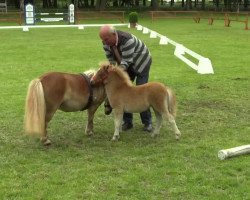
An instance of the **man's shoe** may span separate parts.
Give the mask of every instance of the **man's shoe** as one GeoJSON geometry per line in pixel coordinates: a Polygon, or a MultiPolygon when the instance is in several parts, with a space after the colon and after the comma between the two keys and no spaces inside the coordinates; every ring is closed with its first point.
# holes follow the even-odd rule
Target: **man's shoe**
{"type": "Polygon", "coordinates": [[[153,130],[152,124],[145,124],[143,130],[143,131],[148,132],[152,132],[153,130]]]}
{"type": "Polygon", "coordinates": [[[104,105],[105,109],[104,108],[105,114],[106,115],[110,115],[112,112],[112,107],[109,105],[104,105]]]}
{"type": "Polygon", "coordinates": [[[126,131],[133,128],[133,124],[131,123],[123,123],[122,126],[122,131],[126,131]]]}

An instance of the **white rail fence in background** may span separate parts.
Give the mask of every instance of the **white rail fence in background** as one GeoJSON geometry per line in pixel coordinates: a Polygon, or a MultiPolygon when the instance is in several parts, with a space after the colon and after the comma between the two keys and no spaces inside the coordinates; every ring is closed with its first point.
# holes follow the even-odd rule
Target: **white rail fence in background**
{"type": "MultiPolygon", "coordinates": [[[[16,26],[0,26],[0,30],[3,29],[22,29],[24,31],[29,31],[29,29],[44,28],[70,28],[74,27],[72,28],[84,29],[86,27],[100,27],[104,25],[106,24],[104,24],[77,24],[72,25],[32,25],[16,26]]],[[[128,26],[128,24],[127,24],[121,23],[123,24],[111,24],[114,26],[128,26]]]]}
{"type": "Polygon", "coordinates": [[[172,40],[167,37],[156,32],[147,28],[148,27],[144,27],[141,25],[137,25],[136,29],[143,32],[143,34],[149,34],[150,32],[150,38],[155,38],[159,37],[160,39],[159,45],[166,45],[169,43],[175,46],[175,48],[174,55],[180,59],[184,62],[189,66],[201,74],[213,74],[214,72],[210,59],[202,56],[196,53],[182,45],[172,40]],[[198,65],[194,63],[187,58],[186,59],[185,54],[188,54],[198,60],[198,65]]]}

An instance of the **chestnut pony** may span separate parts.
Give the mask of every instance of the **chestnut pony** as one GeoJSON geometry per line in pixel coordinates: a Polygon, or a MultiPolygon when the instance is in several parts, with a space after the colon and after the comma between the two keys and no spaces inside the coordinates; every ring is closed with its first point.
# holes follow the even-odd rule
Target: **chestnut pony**
{"type": "Polygon", "coordinates": [[[74,112],[88,109],[87,110],[88,116],[88,120],[85,131],[86,134],[89,135],[93,134],[93,122],[94,114],[106,97],[106,94],[103,85],[94,86],[90,86],[90,78],[94,75],[95,71],[90,69],[82,74],[74,74],[55,72],[51,72],[44,74],[38,78],[35,79],[30,82],[26,98],[25,113],[24,124],[25,128],[25,132],[30,135],[37,135],[41,137],[41,141],[45,146],[51,143],[47,136],[47,130],[48,124],[57,110],[59,109],[66,112],[74,112]]]}
{"type": "Polygon", "coordinates": [[[175,135],[176,140],[180,138],[181,134],[177,126],[175,121],[176,105],[176,99],[174,94],[171,90],[161,83],[157,82],[150,82],[142,85],[136,86],[131,82],[128,75],[122,68],[113,66],[108,63],[102,63],[101,67],[91,79],[91,84],[96,85],[103,83],[111,106],[114,112],[114,119],[115,129],[114,134],[112,140],[119,140],[119,132],[124,112],[134,113],[138,113],[142,112],[146,110],[150,107],[152,107],[155,113],[156,119],[156,125],[152,134],[153,137],[160,134],[159,133],[162,123],[162,118],[164,117],[168,119],[171,125],[175,135]]]}

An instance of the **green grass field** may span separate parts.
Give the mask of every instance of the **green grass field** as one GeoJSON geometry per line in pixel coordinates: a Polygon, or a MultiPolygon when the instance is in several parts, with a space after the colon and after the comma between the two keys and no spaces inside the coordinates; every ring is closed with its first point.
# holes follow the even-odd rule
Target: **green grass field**
{"type": "Polygon", "coordinates": [[[232,27],[227,28],[223,26],[223,21],[215,21],[213,26],[207,25],[207,21],[203,20],[200,24],[196,24],[191,20],[161,20],[152,23],[147,19],[141,19],[141,24],[160,33],[211,60],[215,71],[215,75],[199,75],[174,55],[174,47],[170,45],[159,46],[159,39],[151,39],[140,31],[121,28],[134,34],[145,41],[153,56],[153,62],[149,81],[157,81],[165,83],[176,92],[178,103],[178,110],[177,123],[182,134],[181,141],[176,141],[167,123],[162,127],[160,137],[154,139],[141,131],[142,127],[138,114],[134,114],[134,128],[130,131],[121,133],[121,138],[119,142],[110,142],[113,132],[113,117],[104,115],[103,106],[100,107],[95,117],[95,134],[91,139],[84,135],[84,131],[86,123],[86,112],[65,113],[58,111],[52,120],[48,130],[52,145],[48,147],[42,146],[38,139],[25,136],[23,130],[24,103],[28,84],[33,79],[48,71],[57,71],[77,73],[93,68],[97,69],[99,62],[105,59],[104,53],[98,35],[98,28],[87,28],[80,30],[73,28],[49,29],[31,29],[28,33],[20,30],[0,30],[0,92],[0,199],[125,199],[146,199],[150,200],[169,199],[175,200],[180,199],[186,200],[217,199],[247,200],[250,196],[250,156],[245,155],[222,161],[217,158],[217,154],[220,149],[229,148],[250,143],[250,55],[250,32],[244,30],[243,24],[237,23],[232,23],[232,27]]]}

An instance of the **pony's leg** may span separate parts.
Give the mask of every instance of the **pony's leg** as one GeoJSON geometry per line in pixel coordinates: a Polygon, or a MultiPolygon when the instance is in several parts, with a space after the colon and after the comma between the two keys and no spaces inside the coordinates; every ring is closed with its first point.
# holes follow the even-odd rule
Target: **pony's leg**
{"type": "Polygon", "coordinates": [[[94,134],[93,129],[93,123],[94,115],[96,111],[99,106],[100,105],[94,105],[90,107],[87,111],[88,116],[88,120],[85,130],[85,134],[89,136],[93,135],[94,134]]]}
{"type": "Polygon", "coordinates": [[[115,131],[113,136],[112,141],[116,141],[120,138],[119,133],[122,121],[123,113],[123,111],[119,109],[114,109],[114,119],[115,131]]]}
{"type": "Polygon", "coordinates": [[[176,124],[174,116],[168,112],[167,111],[166,116],[168,119],[170,123],[172,128],[174,131],[175,136],[176,140],[179,140],[181,135],[181,133],[178,128],[176,124]]]}
{"type": "Polygon", "coordinates": [[[42,144],[46,146],[51,145],[51,141],[48,139],[47,132],[48,122],[45,122],[45,130],[44,135],[41,137],[40,141],[41,139],[42,144]]]}
{"type": "Polygon", "coordinates": [[[51,120],[56,110],[55,108],[55,110],[48,112],[48,111],[46,112],[45,121],[45,129],[43,134],[41,138],[41,141],[43,145],[50,145],[51,143],[51,142],[48,138],[47,134],[47,130],[48,124],[51,120]]]}
{"type": "Polygon", "coordinates": [[[110,105],[108,98],[106,98],[104,102],[104,109],[105,107],[104,112],[105,110],[105,115],[110,115],[112,111],[112,107],[110,105]]]}
{"type": "Polygon", "coordinates": [[[154,110],[156,118],[156,123],[153,133],[152,132],[151,136],[154,137],[160,134],[160,131],[162,123],[162,118],[163,118],[161,113],[157,112],[159,111],[154,110]]]}

